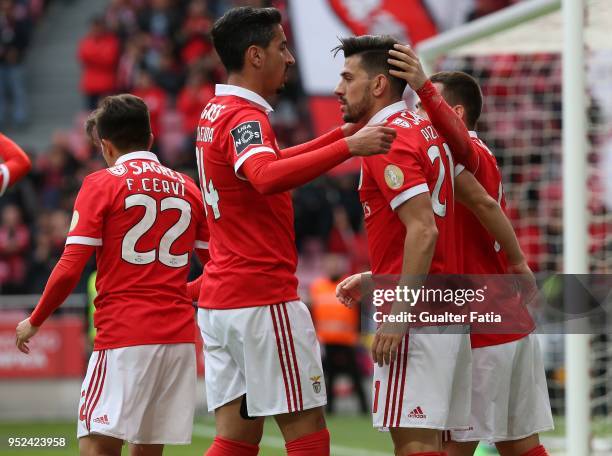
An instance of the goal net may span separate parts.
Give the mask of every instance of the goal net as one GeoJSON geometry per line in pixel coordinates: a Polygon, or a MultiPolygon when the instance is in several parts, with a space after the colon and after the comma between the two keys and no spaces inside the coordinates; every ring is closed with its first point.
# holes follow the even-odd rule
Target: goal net
{"type": "MultiPolygon", "coordinates": [[[[559,272],[563,269],[562,141],[562,20],[557,1],[539,1],[544,7],[556,4],[557,9],[504,30],[492,33],[478,32],[478,27],[466,26],[467,35],[457,33],[449,39],[431,40],[419,49],[431,71],[460,70],[473,75],[481,84],[484,96],[484,111],[478,126],[478,133],[495,154],[503,174],[504,189],[512,221],[532,269],[541,272],[559,272]],[[469,34],[479,39],[464,39],[469,34]],[[457,47],[452,43],[461,43],[470,42],[457,47]]],[[[609,31],[612,26],[612,0],[586,1],[585,32],[587,89],[588,151],[588,220],[580,221],[588,226],[589,267],[591,273],[612,273],[612,42],[609,38],[609,31]]],[[[591,337],[591,410],[594,421],[593,431],[611,438],[612,418],[612,342],[610,333],[591,337]]],[[[563,335],[541,335],[553,411],[556,416],[565,416],[563,335]]]]}

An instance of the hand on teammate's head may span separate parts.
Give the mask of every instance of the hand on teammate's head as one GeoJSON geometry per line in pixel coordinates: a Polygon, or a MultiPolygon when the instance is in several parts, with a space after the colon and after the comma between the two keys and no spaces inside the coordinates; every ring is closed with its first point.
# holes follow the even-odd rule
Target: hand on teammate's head
{"type": "Polygon", "coordinates": [[[413,90],[418,90],[426,83],[428,78],[423,69],[418,57],[411,47],[404,45],[398,44],[394,45],[395,49],[388,51],[391,57],[387,61],[396,68],[390,69],[389,73],[393,76],[397,77],[406,81],[413,90]]]}

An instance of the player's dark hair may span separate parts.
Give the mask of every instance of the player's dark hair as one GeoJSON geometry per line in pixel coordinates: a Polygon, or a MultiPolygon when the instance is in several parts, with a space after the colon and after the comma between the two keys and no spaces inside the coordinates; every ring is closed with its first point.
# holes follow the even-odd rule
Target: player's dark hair
{"type": "Polygon", "coordinates": [[[274,37],[277,25],[281,23],[282,17],[278,9],[270,8],[236,7],[231,9],[215,22],[211,32],[214,46],[223,64],[228,72],[239,71],[243,68],[245,52],[252,44],[266,49],[274,37]]]}
{"type": "Polygon", "coordinates": [[[394,44],[399,44],[398,40],[388,35],[363,35],[361,36],[340,38],[341,44],[332,50],[334,57],[341,51],[344,53],[345,58],[358,54],[361,58],[361,64],[371,77],[380,74],[385,75],[390,82],[391,88],[397,96],[402,96],[407,83],[405,80],[392,76],[389,72],[391,65],[386,61],[390,57],[388,51],[394,48],[394,44]]]}
{"type": "Polygon", "coordinates": [[[90,141],[90,142],[95,143],[96,138],[95,137],[96,126],[97,120],[98,110],[94,110],[87,118],[85,124],[85,130],[86,134],[90,141]]]}
{"type": "Polygon", "coordinates": [[[151,134],[151,128],[148,108],[142,99],[130,94],[123,94],[105,97],[96,111],[95,122],[99,138],[109,141],[121,151],[129,151],[144,150],[148,148],[151,134]]]}
{"type": "Polygon", "coordinates": [[[453,106],[460,105],[464,106],[467,126],[469,130],[474,130],[477,122],[481,115],[483,103],[483,97],[478,83],[473,77],[466,73],[458,71],[440,72],[431,76],[430,80],[434,83],[439,83],[443,85],[442,95],[449,105],[453,106]]]}

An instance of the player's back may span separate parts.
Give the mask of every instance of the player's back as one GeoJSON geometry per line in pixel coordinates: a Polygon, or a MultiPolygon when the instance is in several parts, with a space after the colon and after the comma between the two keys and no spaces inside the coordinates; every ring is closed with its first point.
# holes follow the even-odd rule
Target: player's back
{"type": "Polygon", "coordinates": [[[200,185],[203,191],[208,224],[211,233],[210,260],[206,266],[206,279],[203,284],[199,306],[205,308],[226,309],[274,304],[297,299],[297,280],[295,273],[297,263],[292,202],[289,192],[266,195],[259,193],[242,174],[241,167],[245,160],[256,153],[275,153],[278,147],[263,104],[263,98],[256,104],[245,97],[258,98],[254,93],[238,87],[219,85],[215,96],[203,110],[197,133],[196,151],[200,176],[200,185]],[[230,88],[236,95],[225,94],[220,88],[230,88]]]}
{"type": "MultiPolygon", "coordinates": [[[[459,257],[463,274],[505,274],[508,267],[506,257],[500,246],[472,212],[458,202],[455,206],[458,246],[461,251],[459,257]]],[[[473,151],[479,156],[479,165],[473,175],[491,197],[498,201],[504,211],[506,205],[503,193],[502,178],[495,156],[482,140],[478,138],[475,132],[470,132],[473,151]]]]}
{"type": "Polygon", "coordinates": [[[429,273],[455,274],[458,268],[455,247],[455,234],[453,188],[454,164],[449,148],[428,120],[422,118],[405,108],[405,103],[401,102],[386,108],[374,117],[373,122],[383,121],[398,131],[390,153],[363,158],[362,164],[362,178],[360,184],[360,197],[364,211],[373,274],[401,274],[406,228],[394,211],[411,198],[425,192],[430,192],[438,236],[429,273]]]}
{"type": "Polygon", "coordinates": [[[97,245],[96,258],[98,270],[96,284],[98,292],[95,302],[94,324],[97,329],[95,345],[99,349],[134,345],[193,342],[195,334],[194,312],[191,301],[187,296],[186,287],[192,252],[197,242],[206,243],[208,239],[200,192],[193,180],[160,164],[155,155],[149,152],[133,152],[120,157],[114,166],[87,176],[75,204],[75,211],[67,243],[97,245]]]}

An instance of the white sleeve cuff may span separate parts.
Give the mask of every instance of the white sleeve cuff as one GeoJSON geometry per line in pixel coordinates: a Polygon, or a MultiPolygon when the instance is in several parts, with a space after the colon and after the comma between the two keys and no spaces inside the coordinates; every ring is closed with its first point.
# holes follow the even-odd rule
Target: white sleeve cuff
{"type": "Polygon", "coordinates": [[[258,153],[272,153],[276,154],[275,150],[269,147],[265,146],[256,147],[251,149],[242,156],[237,160],[234,166],[235,173],[237,177],[243,180],[246,180],[243,175],[239,172],[240,168],[245,161],[252,156],[258,153]]]}
{"type": "Polygon", "coordinates": [[[392,199],[390,203],[392,210],[396,209],[405,202],[414,197],[422,193],[429,192],[429,189],[427,183],[422,183],[406,190],[401,193],[392,199]]]}
{"type": "Polygon", "coordinates": [[[465,170],[465,166],[461,165],[462,164],[457,164],[455,167],[454,173],[454,177],[456,177],[460,174],[465,170]]]}
{"type": "Polygon", "coordinates": [[[209,249],[209,243],[207,242],[196,240],[195,243],[195,248],[198,249],[209,249]]]}
{"type": "Polygon", "coordinates": [[[94,246],[98,247],[103,245],[102,239],[88,237],[82,236],[68,236],[66,240],[66,245],[75,244],[94,246]]]}
{"type": "Polygon", "coordinates": [[[8,168],[5,164],[0,164],[0,176],[1,174],[2,178],[0,181],[0,196],[2,196],[6,190],[8,186],[10,178],[10,172],[8,168]]]}

